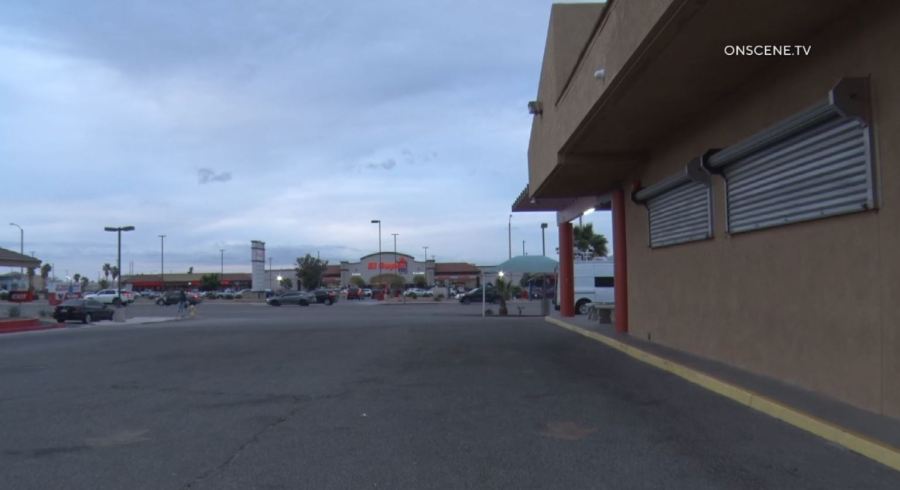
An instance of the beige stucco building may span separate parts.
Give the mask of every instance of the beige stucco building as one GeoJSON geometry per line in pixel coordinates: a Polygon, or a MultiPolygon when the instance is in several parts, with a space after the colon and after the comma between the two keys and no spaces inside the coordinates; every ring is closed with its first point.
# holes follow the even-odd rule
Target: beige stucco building
{"type": "MultiPolygon", "coordinates": [[[[558,211],[561,252],[572,229],[568,223],[588,207],[613,209],[618,330],[800,386],[873,412],[900,418],[900,54],[900,2],[813,0],[729,2],[690,0],[615,0],[605,4],[555,5],[552,9],[537,99],[530,105],[534,118],[528,155],[529,184],[512,209],[558,211]]],[[[566,269],[563,265],[560,289],[565,295],[566,269]]],[[[564,300],[563,315],[572,313],[564,300]]]]}

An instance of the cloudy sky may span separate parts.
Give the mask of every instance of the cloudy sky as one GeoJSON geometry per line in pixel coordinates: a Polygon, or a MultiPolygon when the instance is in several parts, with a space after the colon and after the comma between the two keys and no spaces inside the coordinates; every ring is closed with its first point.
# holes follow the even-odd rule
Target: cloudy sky
{"type": "MultiPolygon", "coordinates": [[[[78,2],[25,0],[0,2],[0,176],[2,188],[0,247],[19,249],[19,230],[6,222],[16,222],[25,229],[25,250],[64,271],[95,277],[103,262],[115,262],[115,235],[103,232],[103,226],[136,225],[123,239],[123,271],[158,273],[161,234],[166,234],[166,271],[219,270],[219,249],[225,249],[226,270],[249,270],[249,240],[264,240],[276,267],[286,266],[299,255],[317,252],[328,261],[353,260],[378,248],[377,226],[369,221],[381,218],[384,249],[393,249],[393,233],[398,233],[398,250],[421,257],[424,245],[437,260],[492,264],[506,259],[509,205],[527,183],[527,149],[531,120],[525,106],[536,94],[551,0],[324,2],[293,0],[222,1],[99,0],[78,2]]],[[[540,221],[553,222],[553,214],[514,214],[512,236],[514,253],[541,254],[540,221]]],[[[597,228],[609,234],[608,217],[597,212],[597,228]]],[[[557,247],[556,231],[548,229],[548,255],[557,247]]]]}

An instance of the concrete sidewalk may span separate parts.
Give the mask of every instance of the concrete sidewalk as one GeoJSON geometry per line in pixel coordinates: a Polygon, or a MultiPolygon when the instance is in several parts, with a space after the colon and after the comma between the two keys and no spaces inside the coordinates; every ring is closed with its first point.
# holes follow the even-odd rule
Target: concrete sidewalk
{"type": "Polygon", "coordinates": [[[548,319],[569,324],[662,359],[675,365],[679,365],[751,393],[771,400],[804,414],[814,421],[820,421],[837,427],[852,437],[858,437],[878,443],[895,452],[890,458],[895,459],[900,452],[900,420],[869,412],[776,379],[754,374],[720,362],[704,358],[617,332],[611,324],[601,324],[581,316],[563,318],[558,311],[552,311],[548,319]]]}

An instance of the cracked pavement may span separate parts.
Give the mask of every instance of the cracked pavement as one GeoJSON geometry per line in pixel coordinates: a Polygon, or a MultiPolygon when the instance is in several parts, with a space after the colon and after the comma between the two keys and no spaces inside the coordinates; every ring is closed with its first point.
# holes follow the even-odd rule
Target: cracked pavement
{"type": "Polygon", "coordinates": [[[0,336],[0,488],[69,489],[434,488],[900,488],[900,475],[875,463],[733,403],[536,318],[480,319],[480,308],[455,304],[364,308],[345,303],[333,307],[275,308],[207,305],[198,319],[164,324],[69,329],[0,336]]]}

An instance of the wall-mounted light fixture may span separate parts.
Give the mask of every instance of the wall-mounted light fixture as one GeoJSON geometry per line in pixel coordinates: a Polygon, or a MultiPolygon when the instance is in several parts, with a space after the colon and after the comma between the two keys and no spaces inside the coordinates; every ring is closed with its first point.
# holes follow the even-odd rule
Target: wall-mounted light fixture
{"type": "Polygon", "coordinates": [[[595,79],[601,80],[605,79],[606,75],[606,71],[605,68],[598,68],[593,74],[595,79]]]}
{"type": "Polygon", "coordinates": [[[595,207],[590,207],[584,211],[583,216],[586,216],[596,211],[595,207]]]}
{"type": "Polygon", "coordinates": [[[541,115],[543,111],[542,109],[542,105],[540,101],[528,101],[528,110],[530,114],[535,115],[541,115]]]}

